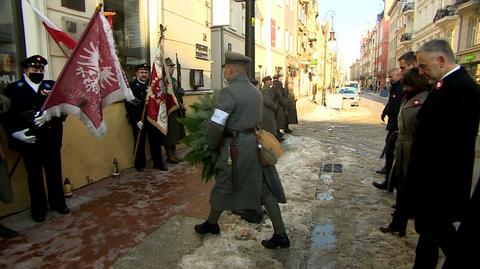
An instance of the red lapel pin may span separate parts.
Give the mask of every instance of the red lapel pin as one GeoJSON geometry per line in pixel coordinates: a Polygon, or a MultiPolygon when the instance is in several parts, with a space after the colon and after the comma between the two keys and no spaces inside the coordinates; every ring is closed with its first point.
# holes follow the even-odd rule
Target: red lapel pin
{"type": "Polygon", "coordinates": [[[440,90],[443,85],[443,81],[441,80],[436,82],[435,87],[436,90],[440,90]]]}

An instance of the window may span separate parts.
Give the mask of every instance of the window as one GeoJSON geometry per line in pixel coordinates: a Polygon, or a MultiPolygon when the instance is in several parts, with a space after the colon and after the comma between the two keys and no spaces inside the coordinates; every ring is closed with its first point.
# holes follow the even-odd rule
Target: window
{"type": "Polygon", "coordinates": [[[255,35],[255,41],[260,41],[261,39],[261,34],[262,26],[261,28],[262,22],[261,18],[255,17],[255,29],[254,27],[255,35]]]}
{"type": "Polygon", "coordinates": [[[262,20],[260,24],[261,31],[261,35],[260,39],[263,44],[266,44],[267,42],[267,24],[262,20]]]}
{"type": "Polygon", "coordinates": [[[290,37],[289,32],[288,28],[285,32],[285,50],[288,51],[290,46],[289,41],[289,35],[290,37]]]}
{"type": "Polygon", "coordinates": [[[21,74],[21,71],[19,67],[19,61],[25,57],[24,52],[23,28],[20,8],[22,2],[15,0],[6,0],[0,1],[0,8],[4,13],[0,22],[0,91],[9,84],[19,79],[21,74]]]}
{"type": "Polygon", "coordinates": [[[294,34],[290,33],[290,52],[292,52],[293,54],[294,50],[294,42],[293,35],[294,34]]]}
{"type": "Polygon", "coordinates": [[[472,17],[469,19],[468,28],[467,40],[466,47],[471,47],[480,44],[480,33],[479,35],[480,27],[480,16],[474,16],[476,17],[472,17]]]}
{"type": "Polygon", "coordinates": [[[278,38],[276,39],[277,43],[276,47],[282,49],[283,47],[283,43],[282,45],[283,39],[283,35],[282,37],[283,32],[281,30],[280,26],[278,26],[277,31],[277,36],[278,38]]]}
{"type": "Polygon", "coordinates": [[[134,73],[134,67],[139,64],[150,62],[149,55],[148,30],[147,24],[146,7],[146,0],[104,0],[104,9],[107,11],[113,11],[116,13],[112,18],[113,34],[117,48],[119,59],[126,73],[127,77],[132,77],[134,73]]]}
{"type": "Polygon", "coordinates": [[[85,12],[85,0],[61,0],[61,6],[64,7],[78,11],[85,12]]]}

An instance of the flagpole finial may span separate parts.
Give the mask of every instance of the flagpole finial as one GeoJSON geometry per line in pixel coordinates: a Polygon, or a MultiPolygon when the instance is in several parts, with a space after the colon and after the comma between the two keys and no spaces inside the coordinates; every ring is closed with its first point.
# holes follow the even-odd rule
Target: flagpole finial
{"type": "Polygon", "coordinates": [[[101,11],[101,10],[103,6],[102,2],[101,4],[100,2],[96,8],[97,11],[101,11]]]}

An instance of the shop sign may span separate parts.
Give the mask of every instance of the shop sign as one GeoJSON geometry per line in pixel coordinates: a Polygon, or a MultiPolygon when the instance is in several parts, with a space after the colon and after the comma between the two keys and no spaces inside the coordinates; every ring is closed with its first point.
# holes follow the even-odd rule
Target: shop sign
{"type": "Polygon", "coordinates": [[[196,44],[196,57],[197,59],[208,60],[208,46],[205,46],[200,44],[196,44]]]}

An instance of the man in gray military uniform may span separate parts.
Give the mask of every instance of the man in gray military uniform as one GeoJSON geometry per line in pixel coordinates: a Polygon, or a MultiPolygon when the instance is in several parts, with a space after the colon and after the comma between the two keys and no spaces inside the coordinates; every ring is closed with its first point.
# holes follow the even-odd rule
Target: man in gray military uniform
{"type": "Polygon", "coordinates": [[[165,62],[168,68],[168,72],[169,72],[171,76],[173,92],[177,100],[179,105],[179,109],[172,111],[168,116],[168,131],[163,142],[166,151],[167,157],[167,162],[173,164],[177,164],[183,160],[176,156],[176,145],[185,135],[185,130],[184,125],[180,123],[177,119],[183,117],[185,112],[185,108],[183,104],[183,97],[184,93],[183,89],[179,88],[177,80],[173,76],[175,69],[175,65],[170,58],[166,58],[165,62]]]}
{"type": "Polygon", "coordinates": [[[274,234],[272,238],[262,241],[262,245],[268,248],[287,248],[291,245],[286,234],[278,202],[286,202],[282,187],[274,166],[268,167],[263,167],[260,162],[258,154],[258,145],[254,129],[260,124],[262,117],[262,98],[257,88],[249,82],[247,75],[248,65],[251,59],[239,53],[227,52],[225,56],[224,75],[230,85],[221,91],[207,131],[207,142],[210,148],[220,150],[220,156],[216,164],[215,184],[212,190],[210,200],[211,210],[207,220],[203,223],[195,226],[195,231],[201,234],[220,234],[220,229],[218,223],[219,218],[223,210],[238,210],[249,209],[260,210],[262,203],[266,208],[274,228],[274,234]]]}

